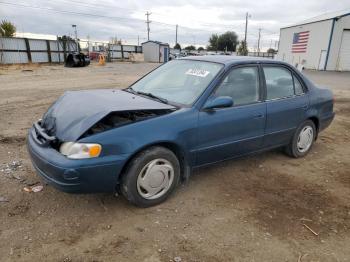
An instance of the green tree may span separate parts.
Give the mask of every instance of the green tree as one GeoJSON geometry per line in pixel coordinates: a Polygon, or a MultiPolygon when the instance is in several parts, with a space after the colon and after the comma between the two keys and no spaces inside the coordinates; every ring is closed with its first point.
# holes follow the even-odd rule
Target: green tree
{"type": "Polygon", "coordinates": [[[216,34],[212,34],[212,35],[209,40],[209,44],[207,48],[210,51],[232,51],[232,52],[236,51],[236,47],[238,42],[238,37],[236,33],[232,31],[228,31],[225,33],[220,35],[216,34]]]}
{"type": "Polygon", "coordinates": [[[205,50],[204,49],[203,47],[200,47],[196,50],[201,51],[205,50]]]}
{"type": "Polygon", "coordinates": [[[217,51],[218,49],[218,42],[219,36],[216,34],[212,34],[210,38],[209,39],[209,45],[207,46],[207,50],[212,51],[217,51]]]}
{"type": "Polygon", "coordinates": [[[232,52],[236,51],[236,47],[238,42],[238,37],[236,33],[232,31],[229,31],[219,36],[218,43],[218,50],[223,51],[230,51],[232,52]]]}
{"type": "Polygon", "coordinates": [[[187,46],[183,49],[190,51],[196,50],[196,47],[192,45],[188,45],[190,46],[187,46]]]}
{"type": "Polygon", "coordinates": [[[182,50],[181,49],[181,47],[179,43],[176,43],[174,47],[174,49],[182,50]]]}
{"type": "Polygon", "coordinates": [[[237,51],[238,55],[247,56],[248,54],[248,50],[246,42],[243,39],[241,42],[240,40],[240,45],[238,47],[237,51]]]}
{"type": "Polygon", "coordinates": [[[15,25],[10,22],[6,20],[2,20],[0,24],[0,35],[4,37],[14,37],[16,32],[16,28],[15,25]]]}

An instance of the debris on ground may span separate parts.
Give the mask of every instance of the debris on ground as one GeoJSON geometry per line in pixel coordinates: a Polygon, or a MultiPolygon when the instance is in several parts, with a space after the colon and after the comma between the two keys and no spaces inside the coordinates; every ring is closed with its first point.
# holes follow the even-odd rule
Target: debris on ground
{"type": "Polygon", "coordinates": [[[21,167],[22,169],[22,162],[21,160],[17,161],[15,160],[10,163],[3,165],[3,166],[0,170],[0,172],[4,173],[8,178],[13,178],[19,180],[24,180],[19,175],[14,172],[18,171],[21,167]]]}
{"type": "Polygon", "coordinates": [[[34,186],[27,186],[23,188],[24,191],[29,193],[32,192],[36,193],[42,191],[43,189],[43,185],[38,185],[34,186]]]}
{"type": "Polygon", "coordinates": [[[9,202],[9,200],[7,198],[0,196],[0,202],[9,202]]]}
{"type": "Polygon", "coordinates": [[[317,234],[315,231],[305,224],[302,225],[306,228],[316,236],[318,236],[318,232],[317,234]]]}
{"type": "Polygon", "coordinates": [[[43,186],[42,185],[39,185],[32,187],[32,191],[35,193],[39,192],[43,190],[43,186]]]}
{"type": "Polygon", "coordinates": [[[0,171],[6,174],[8,174],[18,170],[18,169],[22,167],[22,162],[21,160],[17,161],[15,160],[10,163],[4,165],[4,166],[0,171]]]}

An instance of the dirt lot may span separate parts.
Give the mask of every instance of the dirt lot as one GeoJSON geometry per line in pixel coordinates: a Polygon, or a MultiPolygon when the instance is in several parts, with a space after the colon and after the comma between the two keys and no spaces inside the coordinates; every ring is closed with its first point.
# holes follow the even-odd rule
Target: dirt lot
{"type": "Polygon", "coordinates": [[[94,65],[87,68],[67,69],[62,66],[18,67],[0,68],[0,261],[149,261],[220,261],[350,261],[350,73],[306,72],[316,83],[332,87],[336,97],[336,118],[331,127],[321,134],[311,153],[305,159],[290,159],[278,150],[247,158],[229,161],[205,169],[197,170],[187,185],[181,186],[170,199],[163,204],[149,209],[141,209],[131,206],[121,197],[115,197],[109,194],[73,195],[60,192],[48,186],[38,193],[29,193],[22,190],[26,185],[41,182],[33,171],[26,150],[25,135],[32,122],[41,117],[49,105],[65,91],[94,88],[124,87],[157,65],[151,64],[114,63],[101,67],[94,65]],[[315,236],[303,223],[316,232],[315,236]]]}

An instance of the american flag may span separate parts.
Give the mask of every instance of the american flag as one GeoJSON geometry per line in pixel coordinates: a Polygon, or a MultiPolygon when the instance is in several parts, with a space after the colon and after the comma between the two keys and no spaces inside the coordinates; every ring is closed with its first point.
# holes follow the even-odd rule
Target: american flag
{"type": "Polygon", "coordinates": [[[305,32],[294,33],[293,37],[292,52],[293,53],[305,53],[307,49],[307,47],[309,36],[309,31],[303,31],[305,32]]]}

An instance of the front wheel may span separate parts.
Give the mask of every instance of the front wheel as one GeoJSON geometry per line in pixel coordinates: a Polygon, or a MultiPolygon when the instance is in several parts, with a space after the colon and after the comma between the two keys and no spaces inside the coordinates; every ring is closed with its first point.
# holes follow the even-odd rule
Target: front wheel
{"type": "Polygon", "coordinates": [[[127,168],[125,174],[123,174],[121,186],[121,191],[128,201],[140,207],[149,207],[163,202],[171,193],[175,188],[179,181],[180,177],[180,164],[175,154],[171,151],[163,147],[152,147],[141,152],[132,159],[127,168]]]}
{"type": "Polygon", "coordinates": [[[315,125],[312,120],[307,120],[299,126],[299,127],[296,131],[291,142],[286,148],[286,150],[287,154],[295,158],[303,157],[304,156],[310,151],[315,140],[316,134],[316,129],[315,125]]]}

